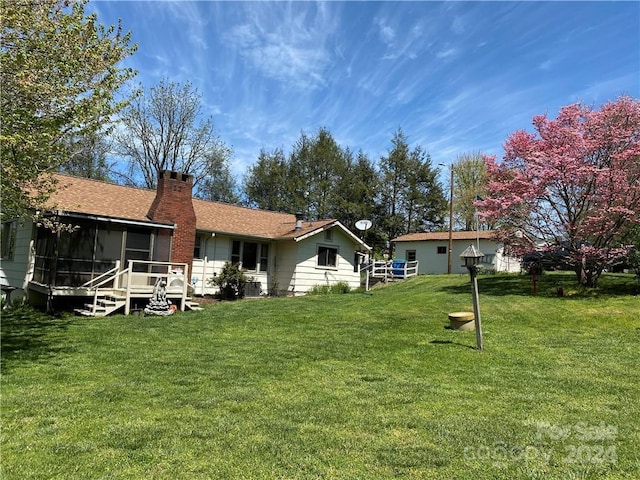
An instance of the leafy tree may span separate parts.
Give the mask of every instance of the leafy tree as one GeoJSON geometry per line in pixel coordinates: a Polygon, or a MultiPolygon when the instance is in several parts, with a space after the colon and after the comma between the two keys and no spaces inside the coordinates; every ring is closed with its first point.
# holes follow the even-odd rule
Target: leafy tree
{"type": "Polygon", "coordinates": [[[321,128],[314,137],[309,137],[304,132],[294,146],[289,160],[288,175],[291,183],[290,187],[296,210],[311,218],[333,218],[338,200],[336,186],[346,173],[350,154],[339,146],[326,128],[321,128]]]}
{"type": "Polygon", "coordinates": [[[68,161],[61,165],[60,172],[80,177],[106,181],[111,181],[112,166],[107,160],[107,155],[110,150],[110,146],[107,142],[106,138],[99,133],[89,133],[83,136],[74,138],[70,140],[68,161]]]}
{"type": "Polygon", "coordinates": [[[399,128],[394,134],[391,148],[386,156],[381,157],[379,166],[381,179],[380,201],[384,209],[383,227],[389,240],[403,234],[437,228],[443,225],[447,202],[441,187],[436,179],[437,170],[433,169],[429,155],[419,145],[410,151],[407,138],[399,128]]]}
{"type": "Polygon", "coordinates": [[[118,153],[129,160],[128,178],[133,182],[140,175],[146,188],[155,188],[159,171],[168,170],[178,171],[193,175],[194,188],[210,174],[211,159],[220,158],[229,158],[230,150],[214,131],[212,118],[202,119],[201,94],[189,83],[181,84],[167,80],[163,80],[147,92],[143,90],[122,113],[120,120],[123,128],[115,136],[116,149],[118,153]]]}
{"type": "Polygon", "coordinates": [[[321,128],[313,137],[303,132],[293,147],[288,159],[279,148],[270,153],[262,151],[257,162],[249,171],[244,180],[244,194],[249,205],[273,210],[304,214],[307,218],[335,218],[339,211],[340,197],[339,186],[348,173],[351,157],[350,152],[340,147],[327,129],[321,128]]]}
{"type": "Polygon", "coordinates": [[[448,207],[442,188],[437,180],[438,170],[432,167],[430,156],[418,145],[411,153],[408,164],[410,173],[407,177],[404,207],[406,218],[406,232],[431,231],[442,228],[444,221],[444,213],[448,207]]]}
{"type": "Polygon", "coordinates": [[[115,94],[124,83],[136,74],[132,69],[118,67],[119,63],[134,52],[136,47],[130,44],[130,35],[122,31],[121,25],[105,27],[99,23],[96,14],[86,15],[84,9],[87,0],[32,0],[28,1],[5,1],[1,2],[2,30],[0,43],[1,121],[1,157],[2,213],[8,217],[23,217],[41,207],[56,186],[51,175],[69,160],[70,137],[80,137],[94,133],[109,122],[110,117],[126,106],[126,101],[115,101],[115,94]]]}
{"type": "MultiPolygon", "coordinates": [[[[595,286],[604,268],[626,255],[628,250],[620,241],[626,233],[640,222],[640,100],[624,96],[605,104],[598,110],[579,104],[564,106],[554,121],[541,114],[532,118],[536,133],[518,131],[510,135],[505,144],[505,153],[502,163],[487,157],[487,166],[490,179],[488,198],[482,202],[483,214],[489,221],[499,222],[506,237],[513,240],[515,231],[526,233],[520,237],[542,239],[552,250],[563,246],[568,254],[568,262],[583,285],[595,286]]],[[[517,245],[522,251],[527,245],[517,245]]]]}
{"type": "MultiPolygon", "coordinates": [[[[453,211],[454,209],[454,225],[458,224],[466,231],[476,230],[476,210],[475,201],[487,197],[487,172],[486,167],[482,153],[478,152],[461,154],[456,160],[453,166],[454,182],[453,211]]],[[[486,228],[490,227],[485,222],[482,222],[486,228]]]]}
{"type": "Polygon", "coordinates": [[[365,153],[360,150],[354,161],[349,154],[346,174],[339,180],[336,186],[337,202],[335,206],[333,216],[339,220],[350,229],[354,229],[357,221],[361,219],[370,219],[374,225],[362,235],[365,241],[373,244],[381,242],[380,220],[382,216],[380,206],[377,202],[377,195],[379,184],[379,177],[375,167],[365,153]]]}
{"type": "Polygon", "coordinates": [[[197,187],[195,196],[203,199],[230,203],[234,204],[239,203],[236,181],[231,172],[228,159],[215,153],[207,160],[207,166],[206,175],[197,187]]]}
{"type": "Polygon", "coordinates": [[[243,180],[243,189],[247,205],[253,207],[275,211],[292,212],[291,201],[288,184],[288,162],[281,148],[269,153],[263,149],[260,153],[258,160],[249,170],[243,180]]]}

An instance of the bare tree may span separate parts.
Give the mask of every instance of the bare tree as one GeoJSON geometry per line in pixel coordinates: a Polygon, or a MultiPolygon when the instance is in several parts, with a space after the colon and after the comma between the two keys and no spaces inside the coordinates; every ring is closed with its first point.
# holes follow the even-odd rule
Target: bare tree
{"type": "Polygon", "coordinates": [[[141,89],[140,93],[120,117],[122,127],[115,136],[116,153],[130,160],[127,175],[130,183],[141,184],[149,189],[155,187],[158,173],[163,170],[179,171],[193,175],[195,187],[209,175],[209,158],[229,157],[230,150],[215,132],[211,116],[203,119],[200,93],[190,83],[182,84],[164,80],[146,92],[141,89]],[[141,176],[142,182],[137,180],[141,176]]]}

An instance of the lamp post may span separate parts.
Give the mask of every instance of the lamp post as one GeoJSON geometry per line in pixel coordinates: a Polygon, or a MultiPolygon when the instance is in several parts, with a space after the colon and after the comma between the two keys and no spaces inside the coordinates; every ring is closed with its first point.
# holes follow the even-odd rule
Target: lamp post
{"type": "Polygon", "coordinates": [[[474,245],[471,245],[464,250],[460,256],[464,260],[464,265],[469,271],[471,280],[474,314],[475,327],[477,346],[478,350],[483,350],[483,341],[479,303],[477,280],[477,266],[484,254],[477,249],[474,245]]]}
{"type": "MultiPolygon", "coordinates": [[[[454,173],[453,164],[449,165],[450,169],[450,184],[449,207],[449,218],[448,241],[447,271],[448,275],[452,273],[452,261],[453,219],[453,201],[454,179],[454,173]]],[[[447,166],[443,163],[440,163],[439,166],[447,166]]]]}

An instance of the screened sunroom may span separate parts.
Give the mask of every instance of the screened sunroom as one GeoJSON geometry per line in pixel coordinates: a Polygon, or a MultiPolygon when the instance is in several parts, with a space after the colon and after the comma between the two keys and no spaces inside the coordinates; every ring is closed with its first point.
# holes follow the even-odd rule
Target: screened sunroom
{"type": "MultiPolygon", "coordinates": [[[[63,223],[74,226],[73,232],[65,231],[55,232],[43,227],[38,227],[36,234],[33,282],[51,287],[81,287],[116,267],[118,261],[120,265],[127,265],[129,260],[168,262],[170,257],[172,232],[173,226],[150,223],[122,221],[77,216],[60,219],[63,223]]],[[[136,264],[136,270],[141,271],[147,268],[144,264],[136,264]]]]}

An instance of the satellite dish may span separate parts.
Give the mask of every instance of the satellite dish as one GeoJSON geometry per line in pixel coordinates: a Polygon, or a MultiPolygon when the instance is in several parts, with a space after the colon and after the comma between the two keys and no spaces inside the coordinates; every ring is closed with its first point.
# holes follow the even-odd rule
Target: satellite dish
{"type": "Polygon", "coordinates": [[[371,221],[366,219],[358,220],[355,224],[355,226],[358,230],[365,231],[371,227],[372,226],[372,222],[371,221]]]}

